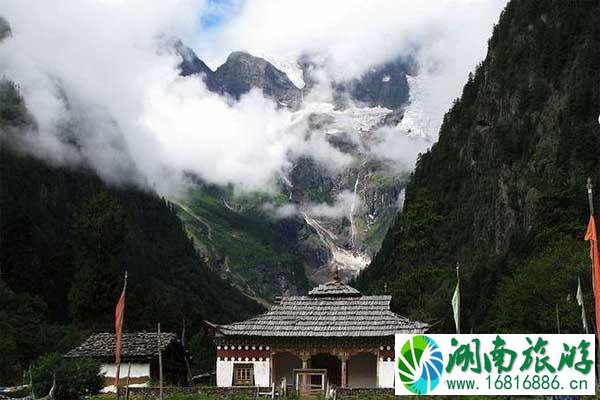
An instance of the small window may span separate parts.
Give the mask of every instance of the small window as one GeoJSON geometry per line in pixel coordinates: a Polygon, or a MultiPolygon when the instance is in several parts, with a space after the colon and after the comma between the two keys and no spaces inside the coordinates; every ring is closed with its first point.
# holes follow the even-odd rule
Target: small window
{"type": "Polygon", "coordinates": [[[253,364],[234,364],[233,373],[233,386],[254,386],[254,381],[253,364]]]}

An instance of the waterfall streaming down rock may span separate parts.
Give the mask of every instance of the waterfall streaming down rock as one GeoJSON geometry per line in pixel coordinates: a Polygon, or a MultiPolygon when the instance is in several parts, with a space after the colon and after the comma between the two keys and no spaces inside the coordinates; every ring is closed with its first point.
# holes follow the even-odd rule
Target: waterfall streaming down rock
{"type": "Polygon", "coordinates": [[[355,246],[355,241],[356,231],[354,223],[354,217],[356,209],[357,203],[357,192],[360,176],[359,174],[358,174],[354,185],[352,202],[349,214],[349,217],[351,229],[351,245],[353,249],[355,246]]]}
{"type": "Polygon", "coordinates": [[[303,216],[306,223],[315,230],[319,238],[328,248],[331,256],[329,263],[321,268],[320,275],[327,277],[331,275],[330,273],[336,266],[343,281],[348,281],[355,276],[371,262],[370,257],[366,254],[353,250],[346,249],[336,243],[339,237],[325,227],[320,222],[304,213],[303,216]]]}

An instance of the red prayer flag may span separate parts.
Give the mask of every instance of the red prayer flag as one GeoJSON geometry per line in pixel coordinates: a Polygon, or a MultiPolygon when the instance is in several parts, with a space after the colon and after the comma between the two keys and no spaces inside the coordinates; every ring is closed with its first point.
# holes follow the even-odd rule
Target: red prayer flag
{"type": "Polygon", "coordinates": [[[125,306],[126,280],[124,287],[115,309],[115,351],[116,373],[114,386],[118,388],[118,384],[120,372],[121,352],[122,329],[124,316],[125,306]]]}
{"type": "Polygon", "coordinates": [[[600,262],[600,254],[598,248],[597,233],[595,219],[593,215],[590,218],[585,238],[585,240],[590,242],[590,255],[592,262],[592,275],[594,295],[595,305],[596,335],[600,335],[600,262]]]}

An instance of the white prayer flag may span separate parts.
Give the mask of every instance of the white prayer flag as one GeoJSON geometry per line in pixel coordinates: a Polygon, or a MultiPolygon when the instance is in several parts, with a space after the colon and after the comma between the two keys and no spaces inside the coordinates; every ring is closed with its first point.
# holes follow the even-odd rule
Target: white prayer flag
{"type": "Polygon", "coordinates": [[[584,299],[582,290],[581,285],[580,278],[578,278],[578,286],[577,290],[576,299],[578,304],[581,308],[581,314],[582,322],[585,333],[589,333],[585,311],[584,299]]]}
{"type": "Polygon", "coordinates": [[[460,282],[458,282],[452,298],[452,305],[454,317],[454,319],[456,327],[456,332],[460,334],[460,282]]]}

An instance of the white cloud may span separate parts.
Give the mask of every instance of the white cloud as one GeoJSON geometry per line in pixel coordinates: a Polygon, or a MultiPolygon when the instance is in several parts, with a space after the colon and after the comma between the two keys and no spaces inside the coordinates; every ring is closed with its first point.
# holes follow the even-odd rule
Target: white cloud
{"type": "Polygon", "coordinates": [[[345,190],[337,195],[333,204],[329,204],[323,203],[310,205],[307,209],[307,214],[312,217],[322,217],[334,219],[344,217],[349,217],[353,209],[360,207],[360,199],[355,193],[345,190]]]}
{"type": "Polygon", "coordinates": [[[159,181],[158,173],[164,167],[156,163],[159,147],[155,137],[140,124],[146,111],[144,101],[146,94],[156,86],[177,80],[176,60],[172,55],[156,52],[163,35],[186,36],[191,33],[195,22],[194,16],[204,2],[196,0],[183,0],[157,3],[150,6],[142,0],[120,1],[68,0],[57,2],[41,2],[33,0],[5,0],[0,3],[0,12],[10,23],[13,34],[0,45],[0,73],[18,84],[29,111],[33,114],[38,128],[37,137],[30,136],[30,142],[37,140],[39,154],[58,161],[77,161],[81,159],[91,164],[106,179],[112,181],[132,180],[131,174],[123,175],[123,171],[131,171],[133,165],[148,175],[135,177],[138,182],[159,181]],[[81,151],[64,142],[65,127],[72,127],[81,151]]]}
{"type": "Polygon", "coordinates": [[[244,5],[223,28],[199,39],[195,45],[206,60],[214,66],[219,65],[231,50],[241,50],[286,58],[295,58],[306,53],[325,61],[326,75],[335,79],[344,79],[359,76],[372,66],[392,60],[399,56],[412,56],[418,62],[421,85],[419,96],[413,98],[418,108],[418,113],[424,112],[429,115],[427,125],[418,127],[431,137],[435,137],[443,115],[450,106],[453,99],[459,96],[468,74],[484,58],[488,39],[503,7],[508,0],[422,0],[418,1],[398,0],[301,0],[246,0],[244,5]]]}
{"type": "MultiPolygon", "coordinates": [[[[350,163],[351,159],[329,145],[322,135],[306,135],[307,124],[285,109],[278,109],[258,91],[253,91],[237,102],[212,94],[197,77],[181,78],[176,69],[178,59],[165,46],[166,38],[178,37],[187,42],[195,42],[202,58],[221,61],[230,51],[244,49],[259,53],[287,57],[312,52],[325,60],[326,69],[319,76],[349,77],[358,75],[370,66],[403,55],[415,55],[420,64],[428,95],[412,99],[425,112],[440,117],[462,86],[468,72],[483,56],[486,40],[505,0],[433,0],[417,2],[390,0],[313,0],[291,1],[248,0],[226,26],[197,37],[198,22],[207,8],[204,0],[178,0],[151,2],[140,0],[64,0],[57,2],[30,0],[2,0],[0,12],[11,24],[13,35],[0,44],[0,74],[17,83],[37,124],[37,132],[29,132],[26,141],[32,151],[55,162],[87,163],[95,168],[102,177],[112,182],[132,181],[152,185],[162,192],[172,192],[180,186],[185,171],[194,172],[212,183],[233,183],[242,189],[270,188],[280,174],[284,174],[295,157],[308,154],[335,170],[350,163]],[[77,137],[77,148],[65,140],[65,135],[77,137]]],[[[400,143],[407,151],[383,147],[378,150],[387,157],[411,158],[412,145],[400,143]]],[[[396,137],[388,132],[383,138],[395,146],[396,137]]],[[[313,95],[320,101],[331,94],[324,91],[313,95]]]]}
{"type": "Polygon", "coordinates": [[[176,84],[165,83],[162,87],[154,88],[146,97],[146,111],[143,115],[143,125],[158,142],[161,150],[160,158],[165,164],[180,170],[194,171],[211,183],[234,183],[243,188],[254,189],[269,186],[278,175],[289,165],[288,154],[290,148],[300,139],[288,130],[290,115],[287,111],[277,110],[273,102],[264,98],[259,90],[253,90],[241,98],[239,102],[226,103],[221,97],[207,92],[199,79],[180,78],[176,84]]]}
{"type": "Polygon", "coordinates": [[[284,204],[280,206],[276,206],[271,203],[266,203],[263,207],[265,211],[269,211],[277,218],[288,218],[294,216],[301,214],[296,204],[290,203],[284,204]]]}
{"type": "Polygon", "coordinates": [[[309,203],[300,205],[288,203],[278,206],[271,203],[266,203],[263,208],[266,211],[271,212],[276,218],[287,218],[293,216],[297,216],[305,214],[314,218],[319,218],[338,219],[344,217],[349,217],[357,209],[361,207],[361,200],[357,194],[347,190],[344,190],[336,195],[333,203],[309,203]]]}
{"type": "Polygon", "coordinates": [[[240,187],[253,189],[268,187],[289,164],[287,156],[290,148],[303,139],[302,135],[289,130],[290,116],[288,111],[278,109],[258,91],[253,91],[236,102],[209,92],[198,77],[180,77],[176,68],[179,59],[166,47],[167,37],[189,37],[195,28],[196,18],[203,6],[203,1],[181,0],[168,2],[67,0],[57,4],[30,0],[7,0],[0,5],[0,12],[11,24],[13,35],[0,45],[0,73],[18,84],[39,129],[29,137],[29,145],[38,154],[58,162],[88,162],[106,179],[112,182],[131,181],[152,185],[162,192],[171,192],[177,188],[185,171],[193,172],[212,183],[234,183],[240,187]],[[73,127],[79,149],[64,140],[66,127],[73,127]]]}
{"type": "Polygon", "coordinates": [[[399,173],[412,170],[420,153],[424,153],[433,143],[429,138],[413,135],[407,135],[400,126],[395,128],[389,127],[383,127],[376,132],[376,143],[372,145],[371,152],[385,159],[392,161],[392,165],[396,173],[399,173]]]}

